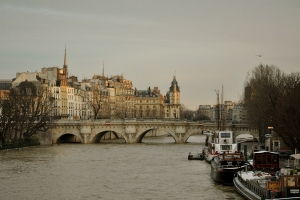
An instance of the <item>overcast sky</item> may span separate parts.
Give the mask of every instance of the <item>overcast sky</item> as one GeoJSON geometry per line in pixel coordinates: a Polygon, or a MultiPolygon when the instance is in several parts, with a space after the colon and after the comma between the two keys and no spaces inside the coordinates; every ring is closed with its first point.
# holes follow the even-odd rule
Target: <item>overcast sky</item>
{"type": "Polygon", "coordinates": [[[66,44],[69,70],[69,75],[78,76],[80,82],[84,77],[90,78],[95,74],[101,74],[104,61],[105,75],[119,75],[123,74],[125,79],[133,80],[133,87],[141,90],[158,86],[164,96],[168,90],[175,75],[181,90],[181,103],[190,109],[196,109],[200,105],[215,105],[218,99],[215,90],[221,91],[224,84],[224,100],[238,101],[243,92],[243,86],[247,73],[260,63],[264,64],[275,65],[287,73],[300,71],[300,1],[254,0],[249,1],[215,0],[138,0],[134,1],[126,0],[88,0],[84,1],[78,0],[49,1],[33,0],[8,1],[2,0],[0,4],[0,79],[13,79],[17,72],[32,71],[39,71],[44,67],[50,67],[54,66],[63,67],[64,49],[66,44]]]}

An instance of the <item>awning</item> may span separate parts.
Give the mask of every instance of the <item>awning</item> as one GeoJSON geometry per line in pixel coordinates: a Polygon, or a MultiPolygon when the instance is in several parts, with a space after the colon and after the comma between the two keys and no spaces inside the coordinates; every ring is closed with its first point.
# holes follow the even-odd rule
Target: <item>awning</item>
{"type": "Polygon", "coordinates": [[[236,142],[238,143],[246,141],[253,140],[253,136],[250,134],[241,134],[237,136],[236,137],[236,142]]]}
{"type": "Polygon", "coordinates": [[[300,154],[291,154],[290,156],[296,159],[300,159],[300,154]]]}

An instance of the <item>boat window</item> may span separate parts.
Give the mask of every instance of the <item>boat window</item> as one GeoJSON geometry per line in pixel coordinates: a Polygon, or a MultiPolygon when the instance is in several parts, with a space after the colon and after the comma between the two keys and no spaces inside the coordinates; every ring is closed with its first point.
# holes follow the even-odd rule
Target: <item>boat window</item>
{"type": "Polygon", "coordinates": [[[231,133],[221,133],[221,138],[231,138],[231,133]]]}
{"type": "Polygon", "coordinates": [[[295,177],[288,177],[288,186],[295,186],[295,177]]]}
{"type": "Polygon", "coordinates": [[[279,160],[277,155],[272,155],[271,162],[271,164],[276,165],[278,164],[279,166],[279,160]]]}
{"type": "Polygon", "coordinates": [[[236,158],[242,158],[240,156],[242,155],[237,155],[239,154],[233,156],[236,158]]]}
{"type": "Polygon", "coordinates": [[[254,164],[263,164],[264,163],[264,159],[262,155],[257,155],[256,158],[256,162],[258,162],[254,164]]]}
{"type": "Polygon", "coordinates": [[[232,155],[225,154],[224,157],[226,159],[232,159],[232,155]]]}
{"type": "Polygon", "coordinates": [[[266,164],[271,164],[271,157],[269,156],[267,156],[266,160],[266,164]]]}
{"type": "Polygon", "coordinates": [[[221,150],[226,150],[224,151],[228,150],[232,150],[232,146],[230,145],[219,145],[221,146],[221,150]]]}

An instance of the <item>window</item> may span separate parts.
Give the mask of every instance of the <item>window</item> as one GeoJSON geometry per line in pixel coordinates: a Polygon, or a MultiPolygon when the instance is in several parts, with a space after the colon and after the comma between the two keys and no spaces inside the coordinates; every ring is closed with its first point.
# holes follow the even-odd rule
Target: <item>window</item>
{"type": "Polygon", "coordinates": [[[279,141],[273,141],[273,149],[274,151],[278,151],[279,149],[279,141]]]}
{"type": "Polygon", "coordinates": [[[231,138],[231,134],[229,133],[221,133],[221,138],[231,138]]]}
{"type": "Polygon", "coordinates": [[[221,145],[221,150],[225,150],[224,151],[228,150],[232,150],[232,146],[230,145],[221,145]]]}

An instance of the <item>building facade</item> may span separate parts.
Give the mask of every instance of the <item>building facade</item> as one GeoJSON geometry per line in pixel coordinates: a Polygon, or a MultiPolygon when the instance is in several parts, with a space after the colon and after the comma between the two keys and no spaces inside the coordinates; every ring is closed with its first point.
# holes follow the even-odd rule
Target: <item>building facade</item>
{"type": "Polygon", "coordinates": [[[160,119],[164,118],[164,97],[160,92],[160,91],[157,86],[152,89],[150,87],[146,90],[139,90],[135,89],[134,95],[135,95],[134,116],[135,118],[156,119],[160,119]]]}
{"type": "Polygon", "coordinates": [[[25,72],[17,73],[15,80],[12,83],[12,87],[16,87],[24,81],[35,83],[41,83],[52,96],[54,100],[53,109],[51,113],[54,118],[63,119],[73,119],[77,120],[84,119],[125,119],[136,118],[147,119],[180,118],[180,90],[175,75],[166,96],[162,95],[158,87],[150,88],[143,90],[133,89],[132,81],[125,79],[123,75],[119,75],[108,77],[104,77],[104,67],[103,65],[102,75],[95,75],[90,79],[86,78],[79,82],[77,76],[68,76],[69,70],[67,59],[67,53],[65,47],[63,67],[43,67],[40,72],[25,72]]]}
{"type": "Polygon", "coordinates": [[[164,108],[165,112],[165,117],[163,118],[169,118],[173,119],[180,118],[180,88],[178,85],[178,83],[175,76],[174,75],[173,80],[171,83],[171,86],[165,97],[165,104],[164,108]]]}

